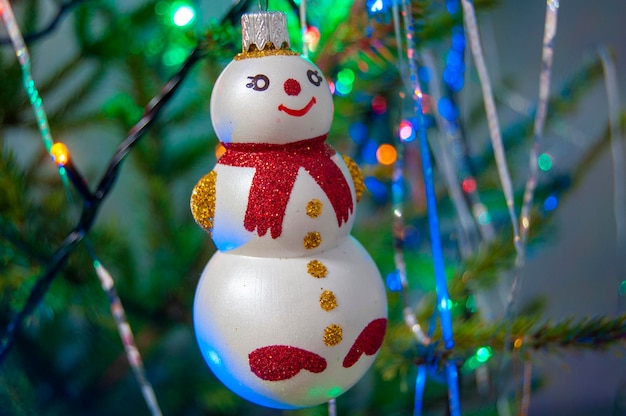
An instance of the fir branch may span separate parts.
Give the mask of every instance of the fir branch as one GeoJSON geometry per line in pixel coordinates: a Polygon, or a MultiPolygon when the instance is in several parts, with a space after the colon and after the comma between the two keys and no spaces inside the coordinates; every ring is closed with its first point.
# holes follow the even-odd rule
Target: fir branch
{"type": "MultiPolygon", "coordinates": [[[[557,323],[550,322],[539,324],[540,315],[530,316],[521,316],[513,319],[510,325],[511,331],[507,332],[500,322],[487,323],[478,319],[471,319],[455,327],[455,346],[453,350],[445,349],[442,343],[435,343],[425,347],[414,346],[411,334],[399,323],[389,328],[389,336],[381,353],[377,366],[385,370],[385,378],[389,379],[393,378],[406,367],[418,364],[435,364],[443,360],[452,360],[462,364],[473,356],[480,347],[490,347],[495,354],[500,353],[506,348],[520,352],[528,357],[532,352],[549,351],[556,349],[583,350],[604,350],[621,344],[626,338],[626,313],[615,318],[605,317],[575,319],[571,318],[557,323]]],[[[438,340],[441,335],[437,328],[433,338],[438,340]]]]}
{"type": "Polygon", "coordinates": [[[530,336],[523,340],[523,344],[526,349],[543,350],[554,348],[601,349],[607,348],[623,340],[626,340],[626,314],[614,318],[610,318],[605,316],[592,318],[585,318],[578,322],[571,319],[552,325],[548,323],[542,325],[533,331],[530,336]]]}
{"type": "Polygon", "coordinates": [[[23,321],[32,313],[47,292],[52,282],[67,261],[69,256],[94,224],[97,215],[101,204],[107,197],[115,182],[121,165],[125,157],[153,123],[162,109],[170,100],[181,84],[191,67],[203,57],[203,48],[199,44],[192,52],[178,71],[163,88],[159,94],[149,102],[140,121],[131,130],[127,138],[120,144],[96,190],[85,202],[79,222],[66,237],[51,259],[47,268],[43,275],[38,278],[24,306],[8,324],[0,342],[0,363],[4,359],[15,341],[16,334],[23,321]]]}

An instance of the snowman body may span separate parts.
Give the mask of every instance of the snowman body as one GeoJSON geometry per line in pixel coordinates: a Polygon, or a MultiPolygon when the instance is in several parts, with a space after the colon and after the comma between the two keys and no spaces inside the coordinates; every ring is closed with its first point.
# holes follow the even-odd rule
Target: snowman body
{"type": "Polygon", "coordinates": [[[235,60],[226,67],[216,82],[211,100],[212,121],[216,132],[226,149],[213,171],[199,182],[192,195],[192,210],[197,222],[210,233],[218,250],[206,266],[199,282],[194,303],[194,324],[199,345],[205,359],[218,378],[232,390],[247,399],[265,406],[289,409],[319,404],[338,396],[358,381],[371,365],[382,342],[386,325],[386,297],[380,274],[367,252],[350,234],[357,200],[352,169],[324,141],[332,120],[332,96],[321,71],[309,61],[294,54],[235,60]]]}

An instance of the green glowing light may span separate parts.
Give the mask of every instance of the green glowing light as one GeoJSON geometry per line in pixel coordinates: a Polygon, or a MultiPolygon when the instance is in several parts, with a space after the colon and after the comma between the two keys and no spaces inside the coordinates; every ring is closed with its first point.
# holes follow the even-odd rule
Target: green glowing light
{"type": "Polygon", "coordinates": [[[335,88],[338,94],[344,96],[348,94],[352,91],[352,83],[348,84],[344,83],[339,80],[335,83],[335,88]]]}
{"type": "Polygon", "coordinates": [[[165,65],[169,66],[173,66],[177,65],[181,63],[185,60],[186,52],[183,48],[173,47],[165,52],[163,56],[163,61],[165,65]]]}
{"type": "Polygon", "coordinates": [[[547,172],[551,169],[553,165],[553,161],[551,156],[546,153],[544,153],[539,156],[537,160],[538,166],[542,171],[547,172]]]}
{"type": "Polygon", "coordinates": [[[349,85],[353,84],[353,83],[355,79],[355,75],[354,73],[351,69],[347,68],[343,68],[337,75],[337,80],[343,84],[349,85]]]}
{"type": "Polygon", "coordinates": [[[482,363],[478,362],[478,361],[475,356],[473,356],[467,360],[464,364],[462,368],[462,371],[466,372],[470,372],[476,370],[482,363]]]}
{"type": "Polygon", "coordinates": [[[195,16],[195,10],[191,7],[187,5],[181,5],[174,11],[173,16],[173,20],[174,24],[180,27],[185,26],[189,24],[194,20],[195,16]]]}
{"type": "Polygon", "coordinates": [[[489,359],[493,354],[491,347],[487,346],[486,346],[479,348],[476,352],[476,358],[480,363],[484,363],[488,361],[489,359]]]}
{"type": "Polygon", "coordinates": [[[624,280],[620,283],[619,288],[619,295],[622,296],[626,295],[626,280],[624,280]]]}

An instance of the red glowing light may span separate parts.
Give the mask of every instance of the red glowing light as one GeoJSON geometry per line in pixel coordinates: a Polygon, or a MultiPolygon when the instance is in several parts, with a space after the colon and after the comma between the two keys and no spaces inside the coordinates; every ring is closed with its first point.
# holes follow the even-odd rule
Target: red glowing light
{"type": "Polygon", "coordinates": [[[386,112],[387,110],[387,104],[386,100],[383,96],[377,95],[375,96],[374,96],[371,102],[372,109],[374,113],[378,114],[382,114],[386,112]]]}
{"type": "Polygon", "coordinates": [[[465,178],[462,182],[462,188],[465,193],[472,193],[476,191],[476,182],[474,178],[465,178]]]}

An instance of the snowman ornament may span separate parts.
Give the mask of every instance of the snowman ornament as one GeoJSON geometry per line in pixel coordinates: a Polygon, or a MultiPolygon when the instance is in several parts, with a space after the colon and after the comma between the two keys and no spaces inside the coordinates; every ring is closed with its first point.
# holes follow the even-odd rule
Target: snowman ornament
{"type": "Polygon", "coordinates": [[[242,53],[227,65],[216,81],[210,103],[212,122],[217,135],[226,150],[212,171],[199,180],[192,192],[190,205],[195,221],[211,235],[217,249],[202,273],[195,296],[193,315],[196,336],[202,354],[215,375],[231,390],[248,400],[268,407],[291,409],[316,405],[337,397],[357,382],[370,367],[383,341],[387,322],[387,303],[381,277],[371,257],[350,234],[357,201],[364,188],[358,165],[346,157],[342,157],[325,143],[333,115],[332,97],[328,84],[318,67],[290,49],[285,14],[262,11],[242,15],[242,53]]]}

